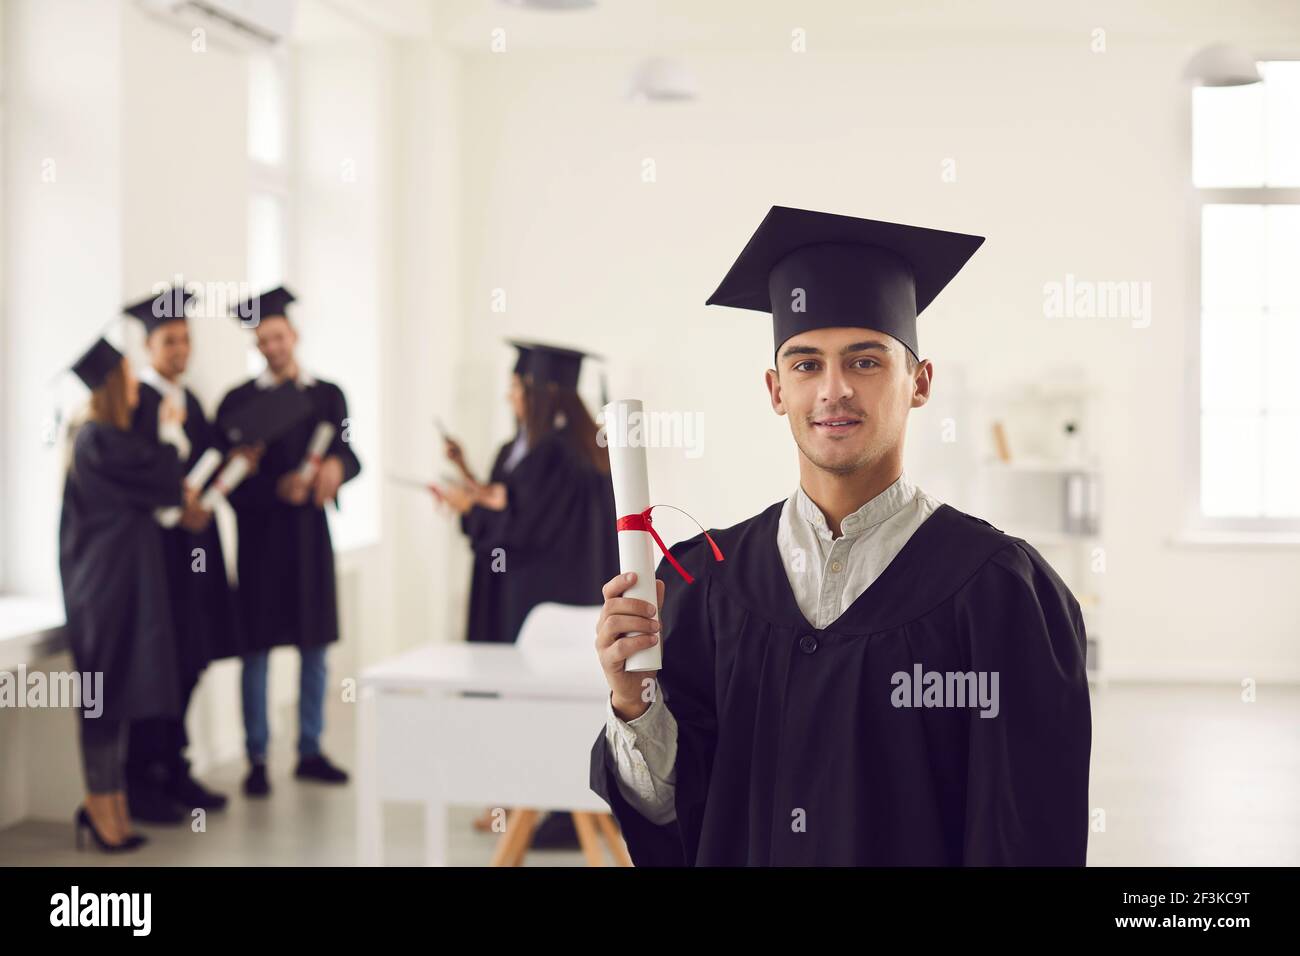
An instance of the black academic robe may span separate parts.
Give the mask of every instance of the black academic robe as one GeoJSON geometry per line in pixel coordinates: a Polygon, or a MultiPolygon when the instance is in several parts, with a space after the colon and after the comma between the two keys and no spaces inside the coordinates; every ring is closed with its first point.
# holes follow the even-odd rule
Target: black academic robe
{"type": "MultiPolygon", "coordinates": [[[[238,541],[238,594],[245,648],[249,653],[279,646],[318,647],[339,640],[334,556],[326,514],[310,500],[294,506],[278,498],[275,488],[280,477],[300,467],[316,425],[327,420],[335,426],[335,437],[325,457],[338,456],[343,463],[345,483],[355,477],[362,468],[347,439],[350,433],[345,396],[336,385],[318,379],[304,388],[313,405],[314,412],[267,446],[256,472],[244,480],[228,497],[237,515],[238,541]]],[[[218,425],[227,414],[258,395],[258,385],[252,380],[228,392],[217,412],[218,425]]]]}
{"type": "Polygon", "coordinates": [[[127,721],[156,716],[176,716],[179,712],[175,639],[160,532],[153,509],[181,504],[183,467],[173,447],[145,440],[131,432],[89,421],[75,431],[71,466],[65,479],[59,534],[59,565],[67,621],[65,629],[77,671],[103,673],[103,719],[127,721]]]}
{"type": "MultiPolygon", "coordinates": [[[[178,663],[183,686],[193,682],[210,661],[239,655],[241,646],[239,638],[234,594],[227,580],[223,551],[217,526],[213,519],[202,532],[194,533],[179,526],[161,529],[166,574],[178,646],[178,663]],[[195,570],[195,549],[202,549],[203,571],[195,570]]],[[[183,467],[187,474],[206,450],[221,445],[218,433],[206,417],[196,396],[186,388],[186,418],[184,430],[191,444],[191,452],[183,467]]],[[[158,412],[163,396],[148,383],[140,383],[138,403],[131,430],[152,442],[158,442],[158,412]]]]}
{"type": "Polygon", "coordinates": [[[571,445],[561,430],[543,437],[508,473],[503,465],[510,446],[503,447],[494,464],[491,480],[503,482],[507,489],[507,507],[500,512],[476,505],[463,515],[460,523],[474,550],[474,569],[471,589],[468,640],[483,642],[515,642],[526,616],[537,604],[599,605],[602,585],[619,571],[613,495],[609,475],[594,468],[571,445]]]}
{"type": "Polygon", "coordinates": [[[714,535],[726,559],[717,564],[701,535],[672,549],[696,581],[688,586],[662,561],[658,576],[666,581],[661,692],[678,724],[675,821],[655,826],[623,799],[602,728],[591,754],[591,787],[612,807],[636,865],[1084,865],[1086,852],[1091,721],[1085,666],[1085,632],[1079,606],[1059,577],[1031,546],[945,504],[923,523],[877,580],[829,628],[813,628],[799,611],[775,543],[781,502],[753,518],[714,535]],[[998,672],[999,714],[981,718],[979,708],[897,706],[900,673],[913,675],[918,664],[924,672],[998,672]]]}

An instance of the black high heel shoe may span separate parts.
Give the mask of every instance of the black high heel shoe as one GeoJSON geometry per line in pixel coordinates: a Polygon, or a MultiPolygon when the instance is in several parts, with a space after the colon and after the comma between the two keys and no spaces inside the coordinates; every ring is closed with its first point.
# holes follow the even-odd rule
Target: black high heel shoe
{"type": "Polygon", "coordinates": [[[119,844],[107,842],[96,828],[86,808],[82,806],[78,810],[74,819],[76,848],[80,851],[84,848],[84,833],[88,829],[93,837],[93,841],[101,851],[111,853],[133,851],[148,842],[146,837],[135,833],[119,844]]]}

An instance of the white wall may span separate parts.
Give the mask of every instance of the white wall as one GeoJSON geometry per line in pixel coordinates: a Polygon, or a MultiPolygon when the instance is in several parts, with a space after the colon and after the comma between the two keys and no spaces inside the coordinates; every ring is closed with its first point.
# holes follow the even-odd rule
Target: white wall
{"type": "MultiPolygon", "coordinates": [[[[949,368],[964,368],[975,390],[1037,380],[1051,369],[1078,363],[1102,396],[1100,428],[1092,437],[1105,471],[1107,665],[1118,674],[1300,679],[1300,595],[1291,584],[1300,568],[1298,551],[1200,551],[1169,546],[1181,519],[1183,416],[1190,412],[1182,368],[1197,305],[1189,296],[1188,93],[1178,78],[1190,47],[1183,42],[1112,36],[1107,53],[1090,53],[1087,36],[900,37],[856,55],[690,55],[703,95],[692,104],[634,105],[619,99],[635,56],[517,52],[468,57],[464,85],[464,229],[466,371],[457,424],[480,463],[503,438],[501,336],[515,334],[569,342],[612,356],[613,392],[641,397],[655,407],[705,413],[706,453],[694,461],[670,450],[651,455],[654,498],[682,505],[709,525],[726,527],[789,493],[798,477],[786,423],[771,415],[761,379],[771,352],[770,323],[758,315],[702,305],[771,203],[800,206],[984,234],[989,239],[955,283],[920,320],[920,340],[942,393],[949,368]],[[1099,280],[1150,280],[1155,317],[1147,330],[1116,320],[1064,324],[1043,318],[1043,285],[1069,274],[1099,280]],[[489,291],[507,288],[510,308],[503,317],[489,311],[489,291]],[[640,181],[645,157],[657,163],[657,183],[640,181]],[[956,159],[957,182],[941,180],[941,162],[956,159]]],[[[926,409],[912,417],[910,447],[931,439],[939,421],[926,409]]],[[[922,486],[943,482],[910,456],[922,486]]],[[[958,420],[960,440],[976,440],[968,421],[958,420]]],[[[674,539],[693,529],[666,517],[674,539]]]]}
{"type": "MultiPolygon", "coordinates": [[[[0,506],[4,553],[4,589],[51,598],[58,596],[57,533],[62,467],[60,453],[42,440],[52,409],[77,388],[65,381],[52,388],[50,378],[88,346],[121,298],[122,229],[121,188],[121,24],[116,3],[88,5],[70,0],[17,0],[6,4],[4,66],[6,74],[5,239],[4,332],[0,438],[5,490],[0,506]],[[50,70],[49,63],[79,63],[78,70],[50,70]]],[[[6,787],[0,798],[0,825],[19,818],[53,790],[69,796],[81,786],[72,727],[66,712],[19,712],[0,715],[0,766],[20,769],[21,787],[6,787]],[[61,754],[63,772],[43,775],[41,785],[26,771],[38,761],[48,761],[61,754]]],[[[76,805],[64,800],[58,815],[76,805]]]]}

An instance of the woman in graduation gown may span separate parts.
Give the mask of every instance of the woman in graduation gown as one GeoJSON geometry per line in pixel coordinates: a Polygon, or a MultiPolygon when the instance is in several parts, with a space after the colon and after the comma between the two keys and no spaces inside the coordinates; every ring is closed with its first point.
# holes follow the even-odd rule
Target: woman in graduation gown
{"type": "MultiPolygon", "coordinates": [[[[469,641],[514,643],[530,610],[547,602],[582,606],[595,604],[603,582],[618,571],[615,512],[607,453],[597,440],[598,428],[576,390],[584,353],[532,343],[511,342],[520,352],[512,378],[510,399],[521,426],[515,440],[499,449],[488,485],[478,485],[466,469],[458,445],[448,441],[448,455],[468,480],[464,486],[435,486],[434,492],[461,514],[461,526],[474,552],[468,635],[469,641]]],[[[539,848],[577,846],[569,814],[551,814],[533,836],[532,845],[539,848]]],[[[474,824],[480,831],[491,827],[490,811],[474,824]]]]}
{"type": "MultiPolygon", "coordinates": [[[[83,674],[102,674],[102,697],[90,715],[83,709],[80,720],[82,752],[88,795],[76,818],[78,845],[87,829],[102,850],[130,850],[146,842],[131,830],[124,792],[126,744],[130,721],[179,714],[174,637],[160,531],[154,517],[154,509],[183,505],[183,463],[176,445],[149,441],[129,431],[132,412],[138,401],[138,387],[128,361],[102,337],[72,369],[93,390],[87,419],[70,433],[71,459],[64,486],[60,531],[60,572],[66,612],[66,631],[76,669],[83,674]]],[[[173,435],[180,422],[179,410],[167,415],[163,428],[173,435]]]]}
{"type": "MultiPolygon", "coordinates": [[[[475,554],[468,636],[469,641],[514,642],[529,612],[540,603],[594,605],[602,582],[619,570],[614,505],[606,452],[597,441],[598,428],[576,390],[583,352],[530,344],[515,369],[510,398],[522,422],[518,436],[498,452],[489,484],[483,486],[468,482],[463,487],[435,486],[435,492],[461,514],[461,526],[475,554]]],[[[449,441],[448,453],[453,462],[463,463],[458,446],[449,441]]]]}

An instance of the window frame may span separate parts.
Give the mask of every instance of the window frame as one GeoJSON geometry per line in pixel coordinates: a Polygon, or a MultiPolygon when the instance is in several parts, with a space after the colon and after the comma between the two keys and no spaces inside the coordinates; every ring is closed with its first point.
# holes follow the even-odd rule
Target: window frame
{"type": "MultiPolygon", "coordinates": [[[[1205,309],[1202,294],[1203,211],[1207,205],[1300,205],[1300,186],[1197,187],[1193,178],[1193,88],[1188,92],[1186,113],[1188,153],[1187,175],[1191,228],[1186,231],[1189,238],[1189,301],[1194,304],[1195,318],[1186,348],[1186,385],[1191,415],[1187,415],[1185,473],[1188,477],[1184,521],[1185,532],[1191,536],[1223,534],[1227,536],[1265,541],[1270,538],[1300,541],[1300,517],[1240,516],[1209,516],[1202,511],[1202,438],[1204,410],[1202,403],[1202,347],[1205,309]]],[[[1300,51],[1270,52],[1266,54],[1254,54],[1256,63],[1300,60],[1300,51]]]]}
{"type": "MultiPolygon", "coordinates": [[[[279,250],[282,272],[278,283],[288,285],[294,272],[294,227],[296,219],[294,112],[296,98],[293,83],[293,54],[286,44],[250,55],[248,67],[251,100],[251,75],[254,68],[253,57],[264,58],[277,74],[282,93],[281,140],[283,147],[279,163],[269,163],[255,158],[251,146],[251,127],[247,132],[248,189],[245,200],[246,240],[251,239],[253,201],[259,197],[269,197],[281,204],[283,219],[279,250]]],[[[258,374],[264,363],[251,336],[247,353],[249,374],[258,374]]],[[[253,274],[251,242],[246,250],[244,269],[250,281],[253,274]]],[[[259,288],[250,288],[250,294],[256,295],[267,290],[259,288]]]]}

